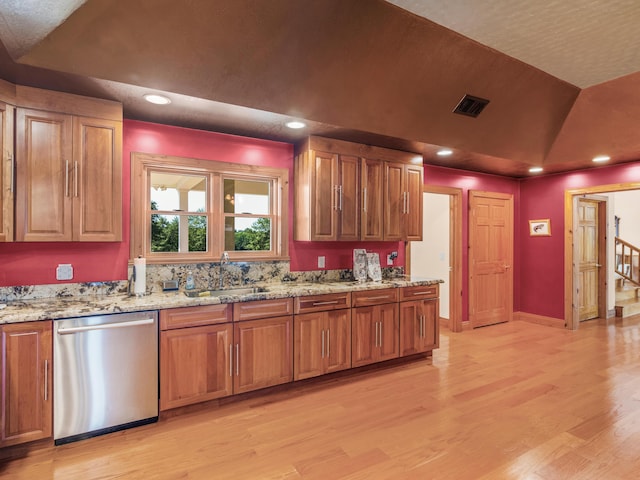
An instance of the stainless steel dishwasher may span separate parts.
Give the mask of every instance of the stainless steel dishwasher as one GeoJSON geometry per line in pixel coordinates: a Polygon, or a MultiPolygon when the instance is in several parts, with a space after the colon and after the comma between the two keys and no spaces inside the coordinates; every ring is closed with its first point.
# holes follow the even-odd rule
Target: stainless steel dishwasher
{"type": "Polygon", "coordinates": [[[54,321],[54,442],[58,445],[109,432],[157,421],[158,413],[158,317],[156,310],[131,313],[84,317],[54,321]]]}

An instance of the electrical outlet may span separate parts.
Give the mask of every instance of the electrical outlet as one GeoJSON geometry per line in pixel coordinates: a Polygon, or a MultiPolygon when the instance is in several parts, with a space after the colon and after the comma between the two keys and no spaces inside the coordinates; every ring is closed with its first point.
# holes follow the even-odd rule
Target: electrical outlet
{"type": "Polygon", "coordinates": [[[391,254],[388,254],[387,257],[387,265],[389,266],[393,265],[393,258],[391,254]]]}
{"type": "Polygon", "coordinates": [[[56,269],[56,280],[69,280],[73,279],[73,268],[72,264],[59,264],[56,269]]]}
{"type": "Polygon", "coordinates": [[[325,268],[325,256],[318,256],[318,268],[325,268]]]}

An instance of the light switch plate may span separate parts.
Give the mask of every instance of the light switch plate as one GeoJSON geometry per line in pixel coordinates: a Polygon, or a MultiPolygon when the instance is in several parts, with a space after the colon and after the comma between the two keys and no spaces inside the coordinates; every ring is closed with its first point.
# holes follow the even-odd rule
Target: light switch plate
{"type": "Polygon", "coordinates": [[[56,269],[56,280],[69,280],[73,279],[73,268],[72,264],[59,264],[56,269]]]}
{"type": "Polygon", "coordinates": [[[318,268],[325,268],[325,256],[318,256],[318,268]]]}

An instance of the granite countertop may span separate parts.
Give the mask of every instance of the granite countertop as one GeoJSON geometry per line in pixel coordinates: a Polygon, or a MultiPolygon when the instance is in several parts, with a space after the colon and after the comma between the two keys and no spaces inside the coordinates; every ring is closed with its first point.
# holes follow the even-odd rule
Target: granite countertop
{"type": "Polygon", "coordinates": [[[256,286],[259,291],[254,293],[234,292],[234,286],[228,289],[228,294],[217,296],[187,297],[182,291],[155,293],[139,297],[120,294],[102,295],[87,295],[72,297],[51,297],[29,300],[19,300],[7,302],[0,310],[0,324],[79,317],[85,316],[195,306],[303,296],[387,288],[438,284],[444,282],[439,279],[411,277],[407,276],[375,282],[351,282],[303,283],[292,282],[255,284],[235,287],[239,289],[256,286]]]}

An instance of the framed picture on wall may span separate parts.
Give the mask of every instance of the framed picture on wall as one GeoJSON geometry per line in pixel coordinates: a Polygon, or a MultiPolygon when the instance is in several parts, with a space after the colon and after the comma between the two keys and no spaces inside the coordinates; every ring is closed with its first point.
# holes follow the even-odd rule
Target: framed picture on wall
{"type": "Polygon", "coordinates": [[[529,220],[530,236],[551,236],[550,223],[550,219],[541,219],[537,220],[529,220]]]}

